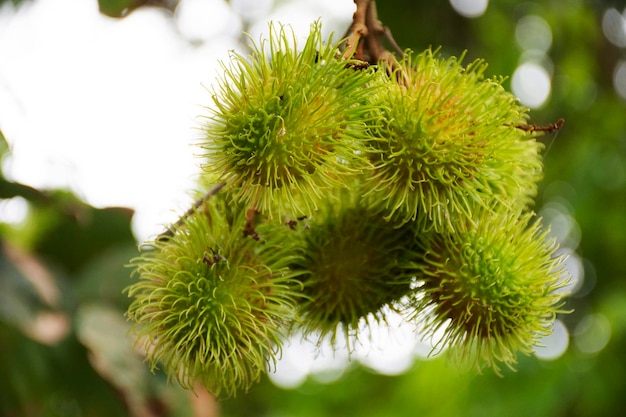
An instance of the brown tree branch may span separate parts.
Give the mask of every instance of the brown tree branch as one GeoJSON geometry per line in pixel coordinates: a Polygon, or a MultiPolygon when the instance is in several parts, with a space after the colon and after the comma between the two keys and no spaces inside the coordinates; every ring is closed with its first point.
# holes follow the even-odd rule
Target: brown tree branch
{"type": "Polygon", "coordinates": [[[363,59],[358,56],[361,55],[357,49],[360,45],[360,40],[368,34],[368,29],[366,23],[366,17],[368,9],[372,0],[354,0],[356,6],[356,10],[353,16],[353,21],[348,31],[349,37],[346,43],[346,48],[344,52],[343,58],[348,59],[352,57],[363,60],[363,59]]]}
{"type": "Polygon", "coordinates": [[[387,49],[386,49],[382,42],[382,38],[387,41],[396,54],[402,56],[403,52],[394,39],[389,28],[384,26],[378,18],[376,4],[374,0],[354,0],[356,6],[356,10],[353,16],[353,21],[346,34],[347,39],[343,56],[343,59],[347,60],[351,58],[373,65],[382,64],[390,75],[394,74],[403,85],[408,82],[406,75],[400,69],[400,65],[395,55],[387,49]]]}

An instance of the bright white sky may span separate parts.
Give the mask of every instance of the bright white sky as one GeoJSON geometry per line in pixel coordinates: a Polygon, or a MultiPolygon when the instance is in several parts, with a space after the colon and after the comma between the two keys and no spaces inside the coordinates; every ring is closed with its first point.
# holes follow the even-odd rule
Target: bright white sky
{"type": "MultiPolygon", "coordinates": [[[[194,177],[198,171],[193,142],[201,137],[199,116],[207,113],[201,107],[210,104],[209,86],[217,75],[218,61],[227,59],[229,50],[241,50],[242,17],[252,22],[249,32],[254,39],[267,32],[267,21],[273,20],[292,25],[297,35],[303,38],[314,20],[321,18],[325,32],[335,31],[339,37],[351,21],[354,5],[350,0],[301,0],[297,1],[231,0],[231,7],[222,0],[182,0],[175,19],[156,9],[141,9],[120,20],[107,18],[99,13],[96,0],[34,0],[15,10],[8,5],[0,9],[0,127],[10,144],[13,155],[3,163],[6,177],[40,188],[69,188],[94,206],[123,206],[135,209],[134,232],[139,241],[155,236],[191,204],[190,189],[194,187],[194,177]]],[[[430,348],[418,342],[412,330],[401,331],[399,324],[372,331],[398,333],[394,336],[375,337],[383,343],[360,348],[357,358],[374,369],[391,374],[402,372],[411,364],[414,355],[425,356],[430,348]]],[[[346,357],[341,353],[327,355],[324,363],[309,345],[294,340],[274,376],[276,381],[285,385],[297,385],[307,373],[324,370],[338,376],[345,367],[346,357]]],[[[450,0],[452,6],[465,17],[478,17],[487,9],[488,1],[450,0]]],[[[548,86],[526,104],[540,106],[549,95],[549,79],[546,71],[536,65],[532,70],[547,78],[548,86]]],[[[545,357],[558,357],[567,345],[567,338],[561,338],[545,357]]],[[[512,78],[529,86],[522,73],[512,78]]]]}
{"type": "Polygon", "coordinates": [[[256,40],[267,28],[267,20],[273,19],[292,24],[298,34],[308,33],[310,23],[322,16],[327,30],[345,31],[355,6],[348,1],[301,1],[296,9],[290,2],[269,14],[270,1],[252,1],[253,7],[234,0],[233,7],[239,6],[244,12],[238,15],[221,0],[182,0],[178,15],[174,20],[160,10],[148,8],[138,10],[121,20],[107,18],[98,12],[96,0],[36,0],[15,11],[10,7],[0,9],[0,127],[12,147],[12,158],[5,162],[5,174],[10,178],[38,187],[70,188],[95,206],[126,206],[136,209],[134,231],[139,241],[160,233],[162,225],[172,220],[190,205],[188,190],[194,186],[194,176],[198,171],[193,142],[201,136],[199,116],[207,113],[201,106],[210,104],[209,86],[217,75],[218,61],[227,59],[229,50],[242,49],[238,43],[243,25],[239,16],[257,11],[258,24],[252,25],[250,33],[256,40]]]}

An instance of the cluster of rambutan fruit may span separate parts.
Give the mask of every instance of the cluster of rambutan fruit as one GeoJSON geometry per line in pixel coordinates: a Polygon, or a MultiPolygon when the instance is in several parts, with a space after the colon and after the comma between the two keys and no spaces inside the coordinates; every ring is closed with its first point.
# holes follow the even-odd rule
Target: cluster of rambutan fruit
{"type": "Polygon", "coordinates": [[[535,140],[536,132],[518,128],[527,120],[527,110],[494,79],[484,78],[485,64],[479,60],[465,67],[455,58],[443,59],[430,50],[401,58],[396,67],[368,66],[340,56],[341,44],[323,40],[316,23],[300,49],[285,27],[271,26],[269,39],[253,46],[250,56],[233,55],[213,93],[214,106],[203,127],[201,187],[212,184],[217,187],[167,233],[143,245],[140,256],[131,261],[137,281],[126,290],[132,299],[128,314],[153,366],[161,366],[187,388],[199,382],[216,394],[233,395],[250,387],[274,363],[284,341],[293,331],[320,337],[355,339],[362,324],[385,320],[384,311],[397,311],[428,335],[439,334],[438,347],[454,350],[459,358],[477,367],[515,364],[517,352],[528,353],[549,330],[562,305],[560,289],[566,280],[556,249],[530,208],[542,175],[541,144],[535,140]]]}

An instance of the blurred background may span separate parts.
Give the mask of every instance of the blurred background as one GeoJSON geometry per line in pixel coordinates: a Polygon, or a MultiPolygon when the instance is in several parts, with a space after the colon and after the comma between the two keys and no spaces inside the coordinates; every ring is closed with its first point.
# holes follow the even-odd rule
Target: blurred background
{"type": "Polygon", "coordinates": [[[195,393],[182,390],[158,371],[153,374],[133,346],[123,314],[129,302],[121,290],[131,283],[127,261],[137,254],[137,243],[155,236],[189,206],[197,167],[193,145],[210,101],[210,87],[219,72],[219,60],[227,60],[230,50],[245,52],[246,32],[255,40],[266,34],[268,20],[290,24],[302,40],[314,20],[321,19],[324,31],[341,37],[351,21],[354,5],[351,0],[0,0],[0,416],[225,416],[504,416],[615,416],[626,410],[626,139],[626,4],[611,0],[454,0],[434,2],[379,0],[378,15],[402,47],[420,51],[432,45],[448,56],[466,53],[465,64],[480,57],[488,62],[488,76],[505,76],[504,85],[531,109],[531,122],[541,126],[565,118],[563,129],[540,137],[546,145],[545,174],[535,208],[569,257],[566,265],[573,277],[567,306],[575,311],[558,319],[553,333],[533,355],[520,357],[517,369],[500,378],[488,370],[481,375],[456,369],[441,357],[428,357],[429,347],[401,322],[375,329],[350,361],[344,351],[318,350],[296,338],[286,347],[276,370],[248,393],[219,403],[198,388],[195,393]]]}

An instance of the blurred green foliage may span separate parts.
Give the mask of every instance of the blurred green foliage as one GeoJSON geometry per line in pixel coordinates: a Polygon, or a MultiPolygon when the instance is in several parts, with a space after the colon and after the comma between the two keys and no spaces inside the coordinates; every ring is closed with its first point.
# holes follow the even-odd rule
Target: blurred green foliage
{"type": "MultiPolygon", "coordinates": [[[[562,318],[571,334],[569,349],[557,360],[543,361],[533,357],[522,357],[517,370],[499,378],[487,371],[483,376],[459,371],[441,359],[418,360],[408,372],[394,377],[381,375],[355,364],[338,380],[324,384],[311,377],[301,387],[291,390],[280,389],[266,380],[246,395],[218,404],[222,416],[402,416],[614,416],[626,409],[626,272],[626,102],[615,93],[612,80],[615,67],[626,51],[608,43],[602,31],[601,20],[606,8],[615,6],[611,1],[553,0],[533,1],[493,0],[484,15],[473,20],[459,16],[447,2],[417,2],[409,0],[387,0],[378,4],[379,16],[401,46],[420,51],[429,46],[441,46],[445,55],[457,55],[467,49],[467,62],[480,57],[489,62],[488,75],[511,75],[519,64],[522,51],[514,39],[517,20],[530,14],[543,17],[552,30],[552,45],[548,52],[552,70],[552,91],[548,103],[531,113],[536,124],[548,124],[562,117],[567,121],[560,132],[542,137],[550,149],[545,156],[545,176],[537,202],[537,210],[556,201],[575,218],[582,238],[577,250],[585,270],[585,283],[568,301],[574,313],[562,318]],[[611,328],[608,343],[602,350],[585,349],[589,317],[603,317],[611,328]]],[[[19,225],[0,224],[0,416],[183,416],[212,403],[168,383],[162,374],[151,375],[140,354],[133,350],[123,315],[129,300],[120,292],[130,281],[125,263],[136,254],[136,244],[130,231],[131,210],[120,208],[95,209],[66,191],[39,190],[0,177],[0,199],[23,198],[29,207],[27,219],[19,225]],[[32,333],[42,319],[57,324],[57,333],[32,333]]],[[[161,4],[143,1],[99,0],[101,11],[111,16],[122,16],[142,4],[161,4]]],[[[9,151],[4,137],[0,137],[0,156],[9,151]]],[[[162,2],[171,10],[176,2],[162,2]]]]}
{"type": "Polygon", "coordinates": [[[119,18],[127,16],[131,12],[136,9],[143,6],[154,6],[173,11],[175,10],[179,0],[98,0],[99,9],[102,14],[111,17],[119,18]]]}

